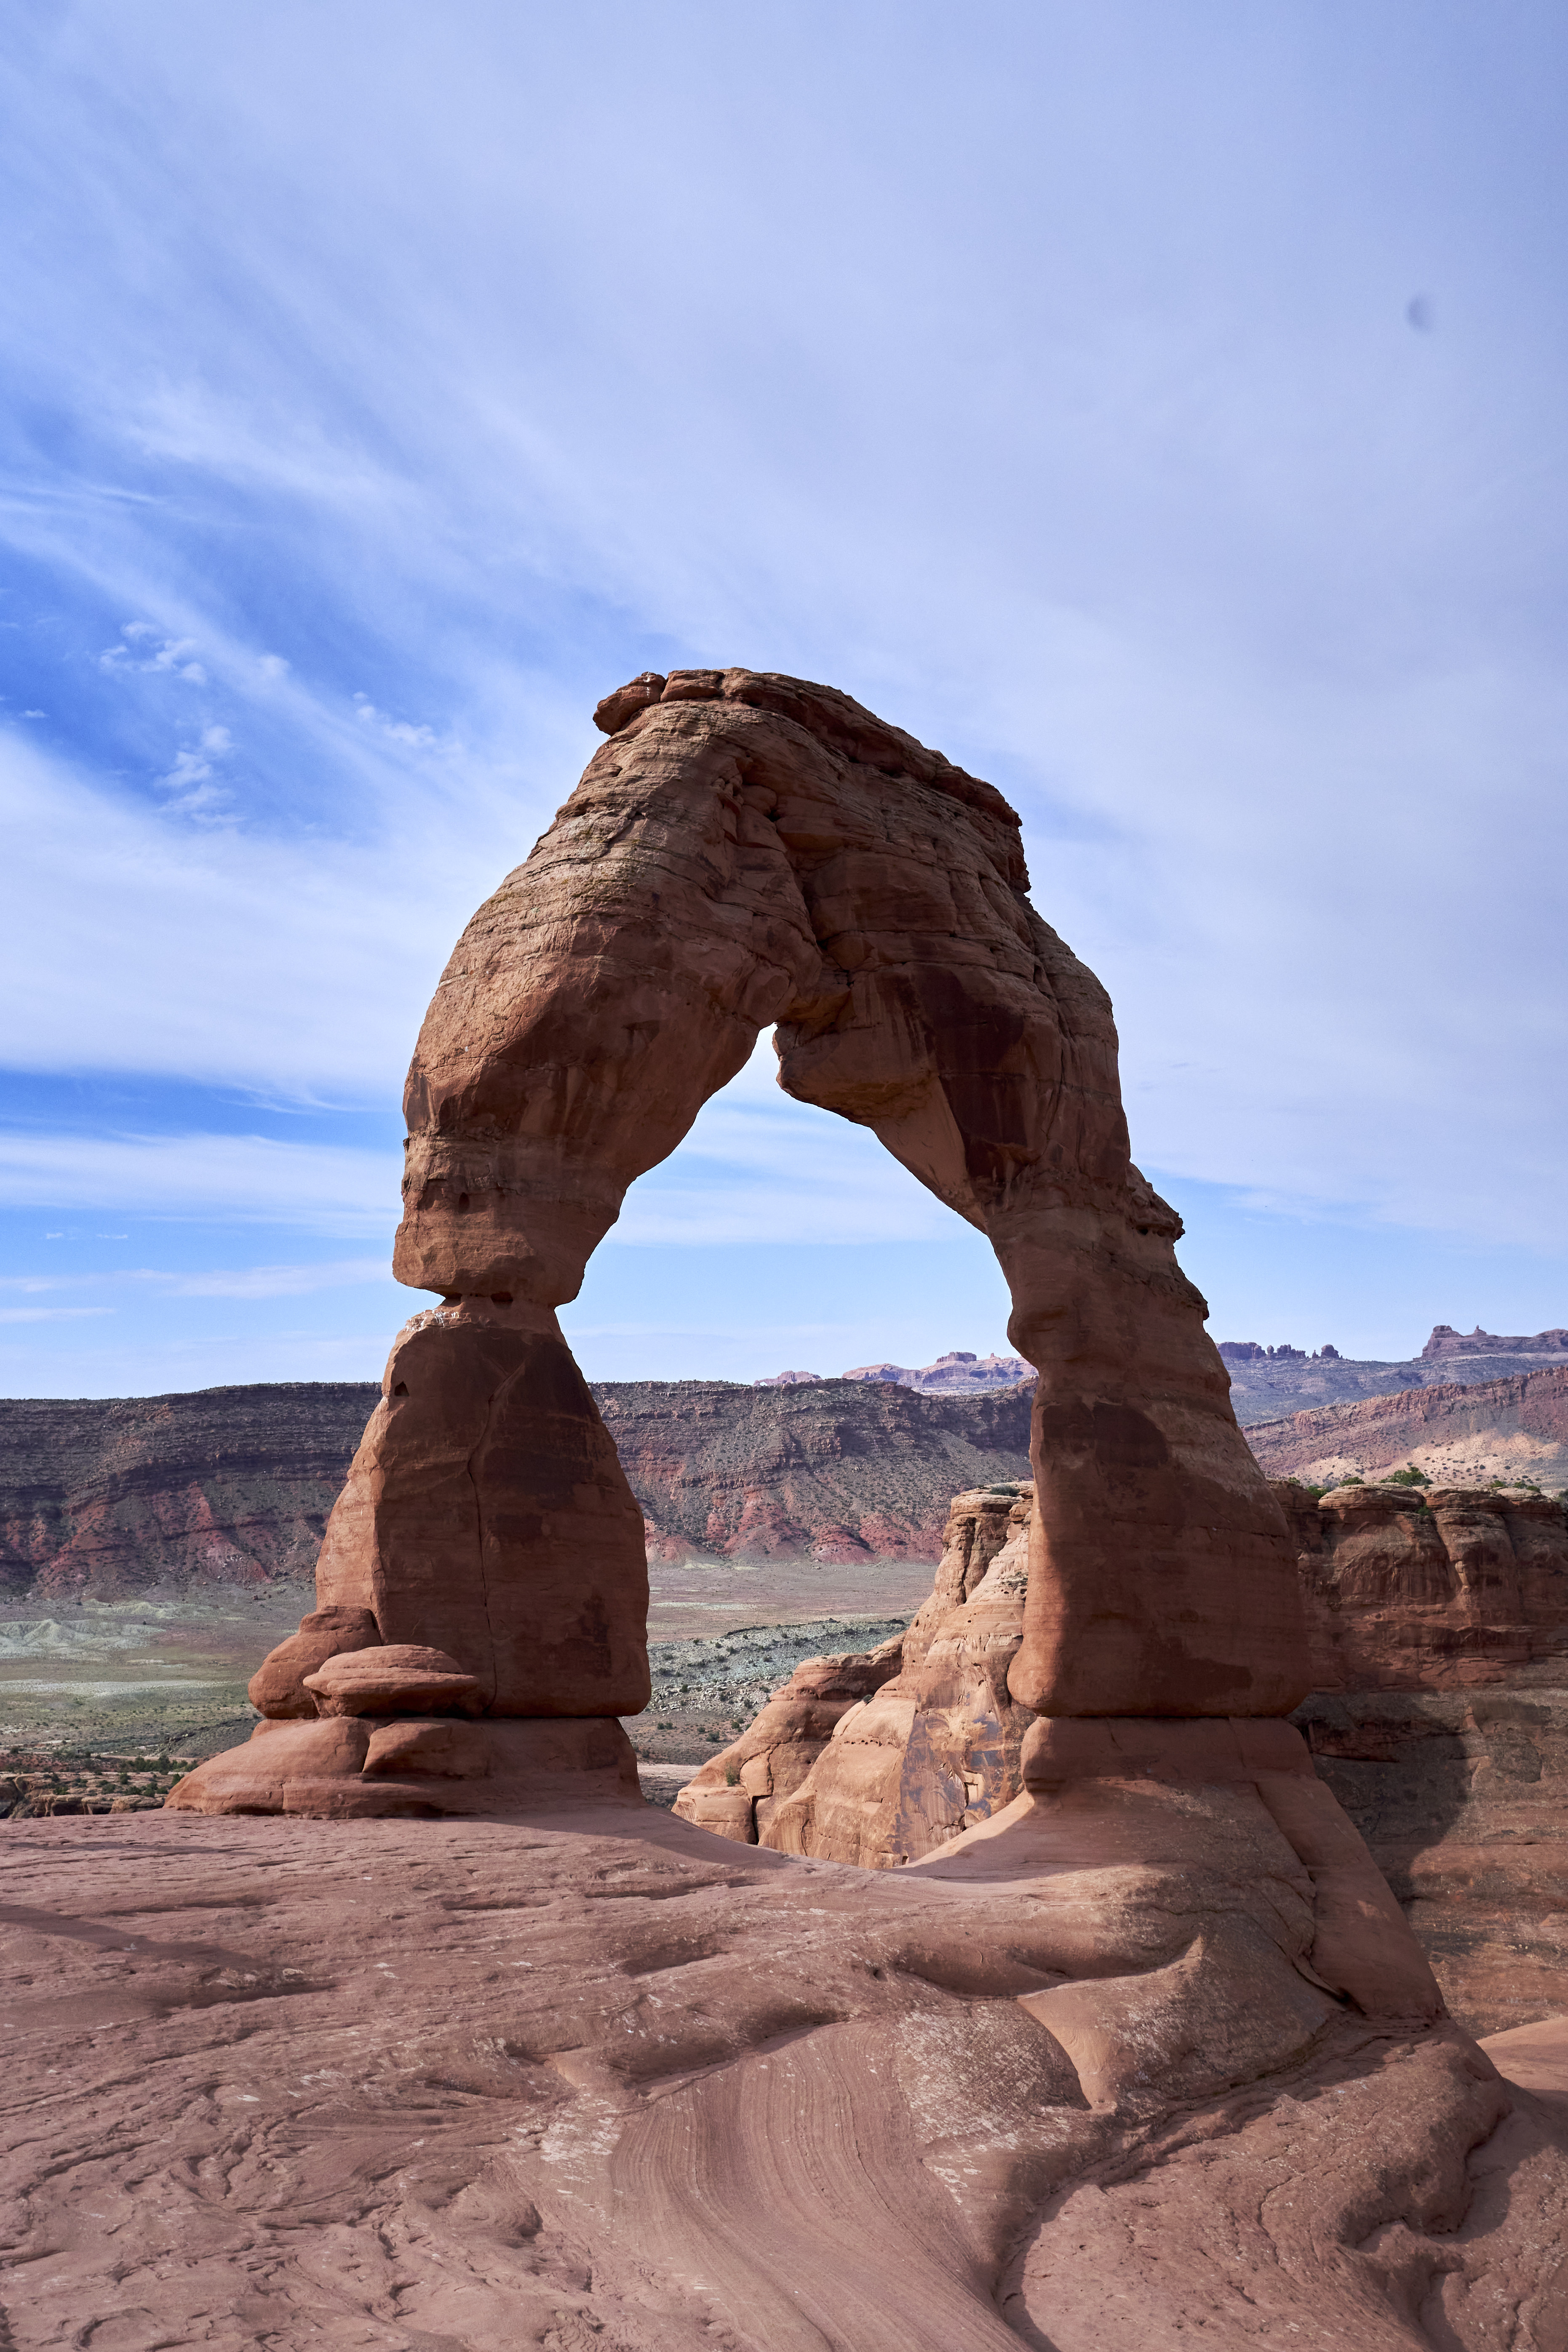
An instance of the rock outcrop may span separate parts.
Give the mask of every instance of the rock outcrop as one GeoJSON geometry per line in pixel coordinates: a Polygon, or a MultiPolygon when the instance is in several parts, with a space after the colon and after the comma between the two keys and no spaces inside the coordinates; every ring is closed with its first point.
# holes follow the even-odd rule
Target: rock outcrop
{"type": "MultiPolygon", "coordinates": [[[[432,1320],[479,1363],[490,1332],[528,1332],[542,1381],[555,1324],[633,1180],[666,1156],[773,1023],[785,1090],[870,1128],[902,1163],[990,1238],[1012,1287],[1012,1342],[1039,1371],[1030,1453],[1039,1497],[1030,1620],[1013,1672],[1021,1696],[1066,1711],[1275,1712],[1300,1696],[1300,1622],[1284,1525],[1239,1438],[1200,1299],[1173,1260],[1179,1222],[1131,1163],[1105,992],[1030,907],[1016,817],[996,793],[830,689],[768,674],[689,671],[617,692],[599,713],[610,740],[530,859],[488,900],[459,942],[426,1021],[408,1082],[405,1209],[394,1263],[400,1280],[443,1294],[432,1320]]],[[[368,1534],[332,1554],[331,1597],[373,1605],[368,1534]]],[[[475,1534],[454,1522],[441,1547],[443,1591],[479,1580],[475,1534]]],[[[500,1455],[475,1482],[479,1522],[514,1517],[500,1489],[500,1455]]],[[[508,1579],[531,1582],[536,1538],[517,1522],[506,1544],[508,1579]]],[[[389,1419],[368,1438],[367,1476],[396,1451],[389,1419]]]]}
{"type": "MultiPolygon", "coordinates": [[[[327,1520],[380,1392],[375,1383],[275,1383],[130,1400],[0,1401],[0,1595],[118,1601],[151,1590],[199,1592],[230,1583],[252,1586],[313,1576],[327,1520]]],[[[1027,1474],[1030,1391],[926,1395],[860,1382],[824,1381],[809,1399],[728,1381],[601,1382],[590,1387],[643,1516],[649,1559],[853,1562],[879,1558],[936,1562],[949,1497],[956,1486],[1027,1474]]]]}
{"type": "Polygon", "coordinates": [[[1446,1381],[1360,1402],[1328,1405],[1251,1424],[1247,1437],[1268,1475],[1318,1484],[1415,1464],[1436,1484],[1458,1486],[1531,1480],[1549,1489],[1568,1486],[1568,1364],[1463,1383],[1446,1381]]]}
{"type": "Polygon", "coordinates": [[[721,1757],[701,1767],[677,1794],[674,1810],[682,1819],[742,1843],[756,1843],[781,1806],[806,1779],[847,1711],[865,1701],[900,1671],[905,1639],[901,1634],[867,1653],[824,1655],[805,1660],[721,1757]]]}
{"type": "Polygon", "coordinates": [[[897,1867],[931,1853],[1009,1804],[1020,1790],[1022,1742],[1036,1716],[1011,1696],[1007,1674],[1023,1639],[1034,1488],[1023,1481],[955,1496],[932,1593],[900,1639],[872,1654],[829,1661],[839,1699],[831,1722],[813,1721],[809,1740],[791,1743],[784,1727],[811,1686],[813,1661],[806,1661],[738,1740],[701,1768],[677,1800],[677,1812],[724,1835],[785,1852],[879,1868],[897,1867]]]}
{"type": "Polygon", "coordinates": [[[806,1559],[846,1566],[877,1558],[936,1562],[954,1487],[1027,1475],[1032,1391],[1028,1384],[973,1395],[920,1395],[901,1387],[837,1380],[775,1387],[703,1381],[624,1383],[595,1387],[594,1395],[643,1513],[648,1554],[656,1561],[718,1557],[748,1561],[806,1559]]]}

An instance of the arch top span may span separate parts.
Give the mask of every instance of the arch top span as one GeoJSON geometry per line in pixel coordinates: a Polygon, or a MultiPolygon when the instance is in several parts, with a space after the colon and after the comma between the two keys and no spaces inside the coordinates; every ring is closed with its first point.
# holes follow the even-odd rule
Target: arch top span
{"type": "Polygon", "coordinates": [[[475,915],[449,962],[422,1030],[408,1080],[405,1211],[394,1265],[400,1280],[453,1297],[510,1292],[556,1307],[575,1295],[587,1257],[615,1219],[628,1184],[676,1148],[706,1100],[739,1071],[763,1026],[773,1025],[784,1089],[867,1127],[959,1213],[982,1229],[1030,1206],[1089,1205],[1174,1235],[1177,1223],[1131,1167],[1109,997],[1030,905],[1018,817],[997,792],[828,688],[731,669],[642,678],[600,705],[601,724],[614,730],[539,845],[475,915]]]}
{"type": "MultiPolygon", "coordinates": [[[[714,669],[644,675],[598,706],[605,742],[538,845],[476,913],[446,969],[418,1039],[406,1090],[407,1164],[395,1273],[445,1302],[405,1335],[425,1369],[401,1385],[389,1366],[381,1462],[426,1453],[505,1484],[509,1460],[579,1454],[564,1492],[598,1494],[597,1558],[621,1559],[611,1617],[637,1603],[626,1486],[554,1321],[637,1177],[665,1159],[771,1024],[786,1091],[862,1125],[994,1246],[1012,1291],[1011,1342],[1039,1370],[1031,1447],[1037,1493],[1025,1643],[1011,1673],[1016,1696],[1048,1714],[1247,1715],[1284,1712],[1303,1696],[1300,1606],[1288,1531],[1230,1412],[1227,1378],[1173,1248],[1181,1225],[1131,1160],[1108,994],[1031,905],[1017,816],[996,791],[832,688],[769,673],[714,669]],[[451,1397],[470,1392],[468,1418],[448,1425],[451,1397]]],[[[542,1515],[514,1493],[504,1508],[476,1499],[483,1591],[458,1630],[502,1656],[542,1544],[561,1577],[567,1504],[542,1515]]],[[[396,1513],[363,1480],[323,1552],[329,1601],[368,1607],[396,1513]]],[[[520,1666],[492,1670],[495,1709],[515,1711],[520,1666]]]]}

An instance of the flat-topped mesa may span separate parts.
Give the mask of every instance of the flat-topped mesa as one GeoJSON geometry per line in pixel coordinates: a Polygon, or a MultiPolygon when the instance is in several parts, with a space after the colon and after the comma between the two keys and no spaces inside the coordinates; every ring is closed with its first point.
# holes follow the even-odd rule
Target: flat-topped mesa
{"type": "Polygon", "coordinates": [[[531,856],[489,897],[462,934],[421,1030],[405,1090],[406,1171],[394,1272],[442,1297],[398,1338],[377,1408],[328,1529],[317,1578],[321,1605],[372,1612],[383,1643],[440,1647],[478,1680],[487,1716],[615,1716],[647,1704],[646,1570],[640,1514],[556,1320],[636,1179],[668,1156],[772,1025],[785,1091],[870,1129],[902,1164],[991,1242],[1012,1290],[1009,1343],[1038,1372],[1030,1443],[1037,1490],[1027,1617],[1010,1685],[1020,1703],[1054,1715],[1268,1715],[1287,1711],[1307,1689],[1301,1609],[1286,1524],[1237,1428],[1201,1297],[1174,1260],[1180,1221],[1131,1162],[1110,1003],[1103,987],[1032,908],[1016,815],[996,792],[832,688],[772,674],[715,669],[645,675],[599,707],[607,740],[531,856]]]}

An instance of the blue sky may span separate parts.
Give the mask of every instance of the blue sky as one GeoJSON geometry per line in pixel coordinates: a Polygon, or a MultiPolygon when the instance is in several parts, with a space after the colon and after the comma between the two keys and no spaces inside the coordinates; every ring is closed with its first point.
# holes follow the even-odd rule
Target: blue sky
{"type": "MultiPolygon", "coordinates": [[[[528,849],[592,752],[594,701],[642,667],[735,661],[831,680],[1000,786],[1022,811],[1037,904],[1112,991],[1136,1157],[1188,1216],[1183,1261],[1213,1301],[1215,1334],[1401,1356],[1437,1320],[1520,1330],[1568,1321],[1562,1195],[1568,699],[1563,667],[1568,27],[1549,6],[1422,5],[823,6],[312,5],[89,5],[19,12],[0,62],[0,190],[10,226],[0,361],[0,787],[7,808],[0,1151],[0,1392],[122,1394],[246,1379],[372,1377],[414,1296],[389,1282],[402,1074],[425,1002],[467,913],[528,849]]],[[[752,1375],[1003,1345],[1005,1297],[986,1251],[858,1132],[781,1097],[761,1056],[633,1196],[566,1320],[591,1376],[752,1375]]]]}

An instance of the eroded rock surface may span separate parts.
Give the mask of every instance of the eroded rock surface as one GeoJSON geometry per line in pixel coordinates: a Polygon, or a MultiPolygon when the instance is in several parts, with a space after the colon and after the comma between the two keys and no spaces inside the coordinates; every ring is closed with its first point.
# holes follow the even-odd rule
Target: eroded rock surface
{"type": "Polygon", "coordinates": [[[1568,1523],[1561,1499],[1525,1490],[1345,1485],[1318,1497],[1293,1481],[1275,1486],[1294,1532],[1313,1641],[1313,1682],[1318,1690],[1441,1689],[1495,1683],[1532,1666],[1561,1673],[1568,1662],[1568,1523]]]}
{"type": "MultiPolygon", "coordinates": [[[[1106,993],[1030,906],[1016,817],[996,793],[828,688],[731,669],[644,679],[607,698],[600,719],[612,736],[534,853],[480,908],[453,955],[420,1035],[405,1096],[409,1137],[398,1277],[443,1294],[442,1329],[467,1331],[476,1413],[500,1391],[506,1335],[524,1320],[547,1341],[633,1179],[665,1158],[773,1023],[786,1090],[870,1128],[899,1160],[992,1241],[1013,1291],[1012,1344],[1039,1371],[1030,1450],[1038,1496],[1029,1622],[1011,1672],[1020,1699],[1068,1712],[1270,1713],[1301,1696],[1301,1623],[1284,1525],[1237,1429],[1201,1299],[1174,1263],[1179,1222],[1131,1163],[1106,993]]],[[[373,1431],[323,1550],[321,1597],[371,1604],[389,1637],[388,1581],[407,1576],[442,1613],[421,1630],[469,1663],[457,1613],[481,1580],[469,1509],[427,1516],[418,1565],[393,1570],[395,1514],[366,1511],[372,1487],[394,1493],[405,1444],[390,1412],[373,1431]]],[[[536,1538],[507,1505],[499,1450],[474,1476],[480,1523],[510,1522],[496,1547],[509,1586],[532,1585],[536,1538]]],[[[622,1624],[631,1584],[616,1550],[603,1591],[610,1622],[622,1624]]],[[[506,1377],[521,1430],[547,1355],[532,1375],[506,1377]]],[[[493,1708],[526,1710],[498,1657],[493,1708]]],[[[582,1399],[583,1446],[593,1452],[597,1417],[582,1399]]],[[[410,1428],[408,1460],[416,1472],[425,1440],[410,1428]]],[[[580,1711],[609,1703],[583,1683],[580,1711]]]]}
{"type": "MultiPolygon", "coordinates": [[[[912,1870],[874,1874],[735,1847],[635,1803],[556,1805],[503,1822],[134,1818],[29,1822],[6,1828],[4,2194],[7,2324],[20,2352],[74,2343],[368,2344],[391,2352],[612,2345],[626,2352],[1015,2352],[1020,2337],[1072,2352],[1300,2340],[1479,2352],[1559,2342],[1568,2191],[1559,2100],[1514,2087],[1451,2025],[1420,2021],[1420,1979],[1394,1987],[1400,2012],[1369,2014],[1338,1981],[1321,1876],[1257,1793],[1278,1753],[1232,1759],[1230,1780],[1082,1780],[912,1870]]],[[[1533,2046],[1521,2072],[1550,2080],[1551,2053],[1533,2046]]]]}

